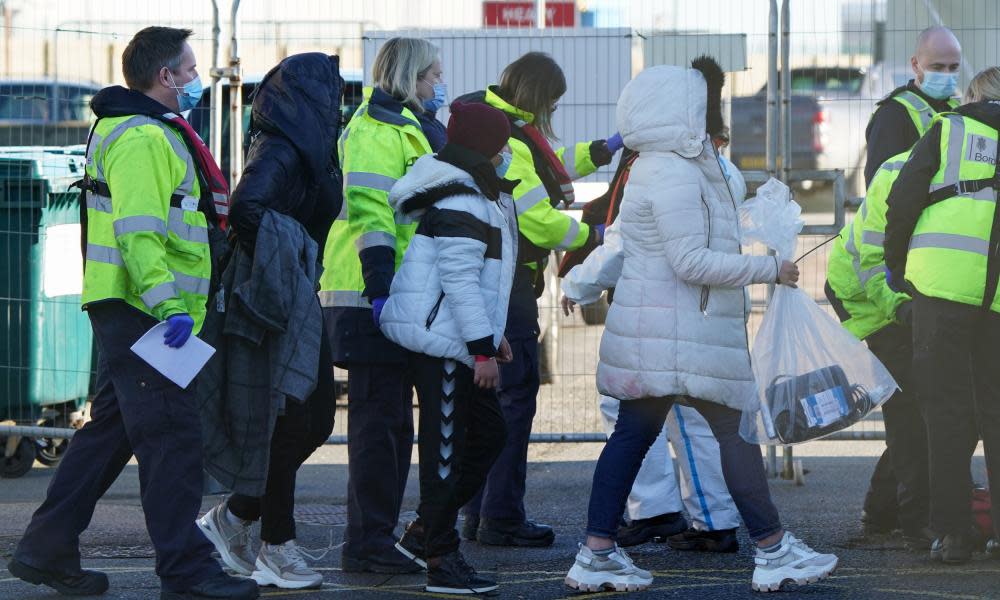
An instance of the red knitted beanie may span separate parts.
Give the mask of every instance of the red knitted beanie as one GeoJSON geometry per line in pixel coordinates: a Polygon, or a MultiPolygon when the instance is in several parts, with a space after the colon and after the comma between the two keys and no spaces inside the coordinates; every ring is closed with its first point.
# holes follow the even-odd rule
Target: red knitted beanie
{"type": "Polygon", "coordinates": [[[455,102],[450,105],[451,114],[447,128],[448,142],[475,152],[488,159],[493,158],[506,144],[510,136],[510,124],[505,114],[499,110],[484,104],[455,102]]]}

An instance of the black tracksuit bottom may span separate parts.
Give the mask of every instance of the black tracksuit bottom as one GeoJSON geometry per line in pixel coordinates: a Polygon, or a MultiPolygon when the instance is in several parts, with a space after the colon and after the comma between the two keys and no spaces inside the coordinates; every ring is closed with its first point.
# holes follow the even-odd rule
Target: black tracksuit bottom
{"type": "Polygon", "coordinates": [[[473,383],[474,371],[461,362],[411,352],[410,361],[420,408],[419,415],[420,501],[417,514],[425,532],[425,551],[427,557],[439,557],[459,548],[459,537],[455,528],[458,512],[479,490],[504,446],[506,435],[505,421],[494,390],[485,390],[473,383]]]}

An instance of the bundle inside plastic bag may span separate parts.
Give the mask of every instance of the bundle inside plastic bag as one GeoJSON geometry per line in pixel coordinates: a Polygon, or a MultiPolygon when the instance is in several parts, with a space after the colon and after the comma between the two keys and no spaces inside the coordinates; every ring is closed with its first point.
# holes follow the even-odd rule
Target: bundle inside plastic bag
{"type": "Polygon", "coordinates": [[[791,197],[789,188],[778,180],[771,178],[757,189],[756,196],[742,203],[738,208],[742,244],[748,246],[754,243],[761,243],[776,251],[779,257],[786,260],[793,260],[798,235],[804,225],[801,215],[801,208],[791,197]]]}
{"type": "Polygon", "coordinates": [[[745,440],[752,444],[790,445],[820,438],[855,424],[888,399],[897,388],[896,382],[879,360],[855,337],[800,289],[779,285],[774,293],[754,342],[751,354],[757,393],[744,404],[740,433],[745,440]]]}

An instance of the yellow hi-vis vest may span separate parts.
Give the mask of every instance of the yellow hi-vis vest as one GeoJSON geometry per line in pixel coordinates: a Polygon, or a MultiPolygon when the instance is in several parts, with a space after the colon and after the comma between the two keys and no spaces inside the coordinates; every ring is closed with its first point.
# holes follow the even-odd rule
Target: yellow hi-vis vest
{"type": "MultiPolygon", "coordinates": [[[[938,113],[923,97],[910,90],[906,90],[896,95],[891,97],[891,99],[901,104],[907,111],[919,135],[923,136],[930,127],[934,118],[938,113]]],[[[955,109],[960,103],[954,98],[948,100],[949,109],[955,109]]]]}
{"type": "Polygon", "coordinates": [[[990,241],[997,201],[996,170],[998,131],[974,119],[950,113],[935,118],[941,123],[940,166],[932,180],[929,192],[934,202],[923,211],[917,222],[910,240],[905,277],[916,290],[927,296],[978,306],[988,305],[992,310],[1000,312],[1000,296],[995,291],[992,298],[985,299],[990,241]]]}
{"type": "Polygon", "coordinates": [[[907,295],[893,291],[886,280],[887,270],[884,261],[884,242],[888,194],[909,155],[908,151],[889,158],[877,171],[868,188],[865,199],[853,221],[843,228],[833,245],[828,262],[827,281],[851,317],[842,325],[859,339],[864,339],[895,321],[896,310],[901,303],[910,299],[907,295]]]}
{"type": "Polygon", "coordinates": [[[376,246],[387,246],[395,250],[395,269],[398,270],[418,223],[408,216],[396,214],[388,201],[388,193],[395,183],[420,156],[432,151],[417,119],[405,106],[400,114],[369,103],[372,89],[367,87],[364,92],[365,101],[358,109],[340,137],[338,148],[344,176],[344,202],[340,213],[331,227],[325,247],[319,297],[322,307],[372,308],[369,302],[362,294],[365,288],[359,251],[376,246]]]}
{"type": "Polygon", "coordinates": [[[144,115],[101,118],[95,126],[88,144],[86,173],[90,183],[86,196],[86,254],[82,306],[109,299],[121,300],[161,321],[173,315],[187,312],[194,320],[194,333],[200,331],[205,315],[211,275],[211,259],[206,215],[199,210],[200,187],[195,163],[180,133],[161,121],[144,115]]]}
{"type": "MultiPolygon", "coordinates": [[[[544,250],[574,250],[584,245],[589,237],[589,227],[551,205],[549,193],[538,174],[531,149],[521,140],[511,136],[508,142],[512,152],[512,161],[505,178],[512,181],[520,180],[513,193],[520,233],[533,245],[544,250]]],[[[582,142],[556,149],[555,154],[561,161],[571,179],[577,179],[594,173],[597,169],[592,160],[590,152],[590,142],[582,142]]],[[[492,86],[485,91],[485,103],[502,111],[517,122],[532,123],[535,115],[512,105],[495,93],[492,86]]],[[[521,263],[529,262],[530,257],[522,257],[521,263]]]]}

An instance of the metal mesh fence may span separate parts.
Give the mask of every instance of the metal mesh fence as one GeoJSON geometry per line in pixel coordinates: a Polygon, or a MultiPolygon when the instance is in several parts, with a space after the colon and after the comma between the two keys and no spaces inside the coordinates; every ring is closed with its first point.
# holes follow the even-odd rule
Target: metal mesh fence
{"type": "MultiPolygon", "coordinates": [[[[246,128],[253,89],[264,73],[289,54],[314,50],[339,55],[346,82],[344,117],[360,103],[362,86],[370,83],[370,63],[381,42],[394,35],[423,36],[439,45],[451,98],[493,83],[505,65],[528,49],[552,53],[567,74],[568,90],[555,117],[556,135],[566,143],[607,137],[616,130],[614,108],[621,87],[644,66],[686,63],[703,52],[715,56],[728,72],[723,104],[732,141],[726,152],[743,171],[767,170],[768,46],[781,32],[772,30],[768,0],[579,0],[543,2],[546,28],[539,29],[535,2],[460,0],[375,0],[364,2],[309,0],[281,3],[259,0],[239,1],[234,29],[232,2],[184,0],[163,4],[117,0],[3,0],[2,78],[0,82],[0,250],[4,255],[0,315],[8,335],[0,344],[0,422],[68,426],[94,389],[91,375],[96,354],[86,318],[78,312],[80,268],[78,213],[69,184],[82,174],[85,136],[94,119],[87,102],[104,85],[123,84],[119,56],[133,33],[152,24],[190,28],[202,78],[208,83],[215,67],[228,67],[232,50],[238,53],[243,107],[236,117],[229,113],[231,81],[217,77],[206,96],[222,94],[222,127],[216,140],[209,140],[226,172],[239,167],[229,143],[231,126],[246,128]]],[[[994,0],[801,0],[791,3],[787,34],[791,124],[776,166],[776,175],[840,170],[847,204],[862,194],[866,125],[877,101],[912,77],[910,58],[917,33],[929,25],[944,24],[955,30],[965,49],[961,86],[982,68],[1000,63],[1000,9],[994,0]],[[788,156],[791,172],[782,174],[780,156],[788,156]]],[[[568,434],[597,437],[604,429],[597,405],[595,374],[602,316],[600,305],[566,318],[559,313],[557,284],[553,279],[539,302],[542,329],[543,381],[534,430],[540,439],[568,434]]],[[[803,180],[792,185],[811,229],[799,239],[803,254],[835,234],[837,186],[822,180],[803,180]]],[[[802,286],[822,305],[828,244],[802,261],[802,286]]],[[[578,201],[603,194],[615,164],[577,183],[578,201]]],[[[205,139],[212,137],[210,101],[207,97],[188,117],[205,139]]],[[[751,339],[766,306],[766,286],[754,286],[751,339]]],[[[346,396],[340,396],[335,436],[346,436],[346,396]]],[[[854,428],[874,435],[881,426],[873,419],[854,428]]]]}

